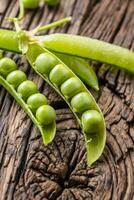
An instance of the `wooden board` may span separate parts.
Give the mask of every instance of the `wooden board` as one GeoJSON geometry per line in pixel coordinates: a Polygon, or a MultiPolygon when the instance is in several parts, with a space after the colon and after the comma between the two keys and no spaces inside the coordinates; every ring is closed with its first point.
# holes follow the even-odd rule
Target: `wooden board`
{"type": "MultiPolygon", "coordinates": [[[[107,126],[107,143],[102,157],[91,167],[87,167],[86,162],[86,156],[84,144],[84,138],[73,115],[61,98],[38,76],[31,70],[24,58],[14,54],[8,53],[7,55],[13,57],[21,68],[27,72],[29,78],[35,81],[38,85],[41,91],[49,97],[49,102],[56,108],[57,114],[57,134],[53,143],[46,147],[42,144],[42,140],[40,134],[31,121],[20,107],[4,89],[0,87],[0,200],[56,200],[91,200],[134,200],[134,78],[130,75],[109,66],[94,63],[94,67],[99,77],[100,87],[99,93],[92,92],[104,113],[107,126]]],[[[134,0],[61,0],[60,6],[51,10],[46,6],[40,8],[36,10],[27,12],[22,26],[26,29],[34,29],[39,23],[46,24],[70,15],[73,17],[72,23],[62,28],[53,29],[48,33],[58,32],[62,32],[78,34],[95,38],[114,43],[127,48],[134,49],[134,0]]],[[[0,0],[0,26],[6,28],[13,28],[13,25],[4,19],[8,16],[13,17],[17,15],[18,11],[18,1],[14,0],[0,0]]]]}

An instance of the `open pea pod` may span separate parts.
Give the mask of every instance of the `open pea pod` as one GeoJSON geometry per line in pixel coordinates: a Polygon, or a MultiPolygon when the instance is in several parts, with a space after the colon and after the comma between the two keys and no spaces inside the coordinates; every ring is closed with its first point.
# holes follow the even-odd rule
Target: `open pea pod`
{"type": "MultiPolygon", "coordinates": [[[[26,99],[24,99],[24,96],[29,94],[28,98],[29,97],[41,95],[41,98],[43,97],[45,100],[45,104],[46,107],[50,107],[51,106],[47,105],[47,100],[45,96],[38,92],[37,87],[34,82],[27,80],[26,81],[26,77],[25,73],[19,70],[17,70],[16,64],[11,59],[7,58],[2,58],[4,59],[0,60],[0,85],[2,85],[14,98],[18,103],[24,110],[28,115],[40,131],[43,139],[43,143],[47,145],[48,144],[54,139],[56,131],[56,124],[55,120],[50,124],[42,124],[37,120],[36,115],[32,110],[30,106],[29,104],[28,106],[26,99]],[[27,85],[30,84],[29,86],[27,85]]],[[[38,108],[41,108],[42,105],[38,104],[38,108]]],[[[35,104],[37,100],[38,99],[34,99],[35,104]]],[[[44,104],[44,101],[41,99],[41,103],[42,101],[44,104]]]]}
{"type": "Polygon", "coordinates": [[[98,79],[92,67],[83,59],[77,57],[64,54],[53,52],[58,58],[59,56],[59,59],[63,61],[74,73],[86,84],[96,90],[100,90],[99,89],[98,79]]]}
{"type": "Polygon", "coordinates": [[[57,57],[52,53],[43,47],[37,42],[32,42],[28,44],[28,50],[26,54],[26,57],[32,67],[36,72],[38,74],[49,84],[55,89],[66,102],[74,114],[79,123],[80,127],[81,127],[85,137],[87,152],[87,162],[89,166],[98,159],[101,155],[103,151],[105,145],[106,137],[106,132],[105,123],[102,112],[92,96],[80,79],[76,75],[57,57]]]}

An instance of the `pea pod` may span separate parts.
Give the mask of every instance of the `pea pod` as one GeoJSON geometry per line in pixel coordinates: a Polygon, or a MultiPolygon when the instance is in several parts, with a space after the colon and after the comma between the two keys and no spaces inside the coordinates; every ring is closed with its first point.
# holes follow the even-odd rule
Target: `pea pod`
{"type": "MultiPolygon", "coordinates": [[[[36,36],[36,40],[42,43],[43,46],[47,49],[54,52],[61,53],[87,59],[95,60],[104,63],[106,63],[127,71],[133,74],[134,74],[134,52],[122,47],[105,42],[99,40],[81,36],[65,34],[61,34],[55,33],[57,34],[53,34],[44,36],[36,36]]],[[[8,30],[0,29],[0,49],[6,50],[18,53],[21,53],[21,50],[19,49],[17,32],[8,30]]]]}
{"type": "Polygon", "coordinates": [[[37,87],[33,81],[27,80],[25,73],[19,70],[17,70],[17,67],[14,61],[8,58],[2,58],[0,61],[0,85],[2,85],[15,99],[18,102],[28,115],[41,132],[44,144],[46,144],[50,143],[53,139],[55,135],[56,129],[55,117],[55,112],[53,108],[48,105],[47,104],[47,100],[45,96],[39,93],[37,87]],[[45,106],[45,110],[39,110],[43,107],[41,106],[45,106]]]}
{"type": "Polygon", "coordinates": [[[63,54],[52,52],[64,62],[76,75],[86,84],[96,90],[100,90],[99,89],[98,79],[92,67],[83,59],[73,56],[71,56],[63,54]]]}
{"type": "Polygon", "coordinates": [[[133,74],[134,74],[134,52],[131,51],[127,49],[105,42],[99,40],[81,36],[76,35],[62,34],[58,33],[54,34],[43,36],[38,37],[39,40],[44,43],[44,47],[52,51],[59,52],[57,53],[62,53],[79,57],[98,61],[104,63],[112,65],[125,70],[133,74]]]}
{"type": "Polygon", "coordinates": [[[92,96],[80,79],[57,57],[53,54],[44,48],[39,44],[35,42],[30,42],[28,48],[28,50],[26,54],[27,60],[28,60],[30,64],[36,72],[38,74],[55,89],[66,102],[74,114],[80,125],[84,134],[86,143],[87,151],[87,161],[88,165],[90,165],[98,159],[102,153],[103,150],[105,145],[106,136],[106,132],[104,119],[100,109],[92,96]],[[87,102],[87,107],[83,105],[79,106],[84,109],[81,109],[79,111],[79,107],[76,108],[75,105],[82,103],[77,97],[80,93],[83,99],[83,93],[86,93],[87,97],[87,101],[89,100],[88,104],[87,102]],[[48,66],[46,68],[46,62],[49,59],[54,62],[48,62],[48,66]],[[87,127],[93,127],[94,125],[95,124],[94,130],[91,130],[87,127]],[[89,109],[89,105],[91,102],[91,108],[92,110],[89,109]],[[46,60],[47,55],[49,55],[47,59],[46,60]],[[88,111],[87,115],[85,112],[88,111]],[[101,121],[100,123],[100,119],[101,117],[101,121]],[[86,116],[89,115],[88,117],[86,116]]]}

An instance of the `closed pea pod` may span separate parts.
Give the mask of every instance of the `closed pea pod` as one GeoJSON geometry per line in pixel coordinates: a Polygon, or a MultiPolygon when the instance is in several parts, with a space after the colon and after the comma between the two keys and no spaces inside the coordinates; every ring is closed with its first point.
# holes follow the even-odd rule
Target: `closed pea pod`
{"type": "Polygon", "coordinates": [[[38,37],[38,41],[39,39],[43,44],[44,42],[44,47],[52,51],[78,57],[83,58],[89,59],[97,61],[115,66],[121,69],[123,69],[133,74],[134,74],[134,52],[116,45],[112,44],[106,42],[91,38],[77,35],[69,34],[63,34],[57,33],[55,34],[54,34],[43,36],[38,37]]]}
{"type": "MultiPolygon", "coordinates": [[[[64,63],[54,55],[38,44],[34,43],[35,44],[30,44],[29,47],[28,51],[26,54],[26,56],[29,62],[36,72],[54,88],[61,96],[66,102],[67,103],[74,114],[80,125],[84,134],[86,142],[87,152],[87,157],[88,165],[90,165],[98,159],[102,153],[103,150],[105,145],[106,135],[105,124],[103,116],[99,108],[91,94],[89,92],[81,81],[64,63]],[[90,109],[95,111],[98,112],[101,117],[101,121],[97,120],[99,121],[97,122],[102,124],[99,126],[97,123],[96,127],[101,127],[99,128],[101,129],[96,128],[96,130],[95,134],[92,134],[92,130],[88,130],[88,132],[85,132],[86,123],[82,124],[82,120],[81,116],[83,116],[83,114],[85,110],[90,111],[90,109]],[[50,54],[58,65],[57,64],[50,69],[48,74],[43,74],[39,72],[37,62],[39,56],[45,53],[50,54]],[[90,105],[85,101],[85,104],[77,107],[75,105],[77,100],[74,102],[73,98],[82,93],[83,98],[83,92],[85,95],[85,93],[89,95],[90,96],[86,97],[89,101],[90,105]],[[65,71],[71,74],[71,76],[64,80],[66,73],[64,74],[65,71]],[[80,116],[79,114],[80,112],[81,114],[80,116]],[[81,112],[82,109],[82,114],[81,112]]],[[[79,99],[78,97],[78,104],[80,104],[79,99]]],[[[46,65],[45,60],[42,60],[45,64],[46,65]]],[[[49,69],[49,66],[46,66],[46,68],[49,69]]]]}
{"type": "MultiPolygon", "coordinates": [[[[26,76],[25,73],[19,70],[18,69],[17,71],[15,66],[15,71],[12,71],[12,66],[8,65],[9,71],[11,71],[6,77],[4,72],[3,77],[0,73],[0,85],[1,85],[12,95],[25,111],[29,116],[40,131],[42,135],[44,144],[47,144],[51,142],[54,138],[56,131],[56,127],[55,118],[53,118],[47,123],[46,121],[45,124],[42,120],[42,123],[38,122],[35,113],[32,112],[34,107],[35,106],[36,106],[36,110],[35,111],[41,107],[42,105],[46,105],[47,104],[47,100],[45,96],[39,93],[35,94],[38,95],[33,99],[33,93],[37,92],[37,87],[34,82],[30,81],[31,80],[26,80],[26,76]],[[29,95],[29,105],[24,101],[29,95]],[[41,99],[41,101],[39,101],[39,100],[39,95],[41,99]],[[34,105],[37,101],[38,105],[34,105]],[[18,90],[17,88],[18,86],[18,90]]],[[[5,61],[2,66],[2,63],[1,66],[1,71],[3,72],[5,69],[5,61]]],[[[47,106],[53,110],[54,109],[50,107],[52,106],[47,105],[47,106]]],[[[6,73],[7,75],[7,71],[6,69],[6,73]]]]}
{"type": "MultiPolygon", "coordinates": [[[[36,36],[35,39],[39,42],[46,48],[51,51],[53,51],[57,53],[60,53],[78,57],[81,58],[95,60],[99,62],[106,63],[119,68],[127,71],[133,74],[134,74],[134,52],[122,47],[115,45],[102,41],[95,39],[90,38],[76,35],[68,34],[61,34],[57,33],[55,34],[48,35],[42,36],[36,36]]],[[[9,30],[1,29],[0,30],[0,48],[6,50],[12,51],[14,52],[21,53],[21,51],[18,44],[18,36],[17,32],[9,30]]]]}

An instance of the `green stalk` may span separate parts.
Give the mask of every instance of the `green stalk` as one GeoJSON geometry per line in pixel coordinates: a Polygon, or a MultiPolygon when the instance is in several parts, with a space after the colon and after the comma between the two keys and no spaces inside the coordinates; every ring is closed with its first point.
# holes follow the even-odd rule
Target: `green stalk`
{"type": "Polygon", "coordinates": [[[71,21],[72,17],[66,17],[68,18],[64,18],[62,19],[47,25],[41,26],[40,25],[37,29],[37,32],[40,32],[51,29],[52,28],[57,27],[63,24],[65,24],[71,21]]]}

